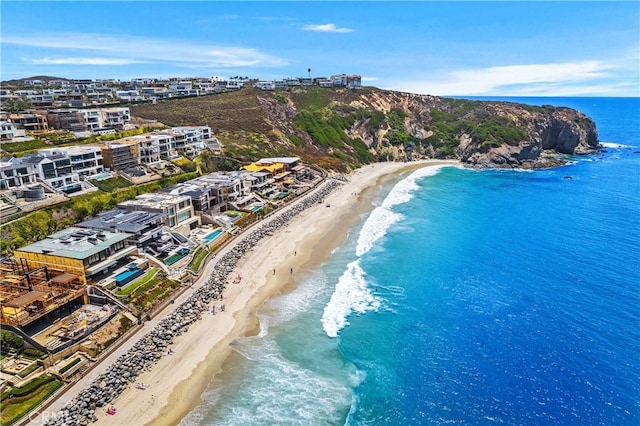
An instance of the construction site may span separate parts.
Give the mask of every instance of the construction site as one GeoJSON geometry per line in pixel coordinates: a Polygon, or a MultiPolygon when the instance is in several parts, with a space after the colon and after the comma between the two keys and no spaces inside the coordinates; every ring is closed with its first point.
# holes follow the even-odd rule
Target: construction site
{"type": "Polygon", "coordinates": [[[0,299],[2,328],[12,331],[21,336],[38,349],[50,352],[56,352],[65,348],[83,338],[117,313],[119,309],[108,300],[97,294],[91,298],[92,293],[77,275],[47,267],[31,268],[20,258],[0,261],[0,299]]]}

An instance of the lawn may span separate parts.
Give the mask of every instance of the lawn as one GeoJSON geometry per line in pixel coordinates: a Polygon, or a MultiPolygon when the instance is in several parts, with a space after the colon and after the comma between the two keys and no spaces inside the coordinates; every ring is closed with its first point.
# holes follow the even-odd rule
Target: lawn
{"type": "Polygon", "coordinates": [[[3,150],[11,154],[16,153],[20,153],[26,151],[30,151],[39,149],[47,147],[46,143],[41,140],[36,138],[32,140],[27,141],[11,142],[2,142],[2,150],[3,150]]]}
{"type": "Polygon", "coordinates": [[[105,192],[111,192],[117,189],[124,188],[128,187],[133,185],[129,181],[124,178],[119,176],[120,177],[115,177],[103,180],[97,181],[99,180],[91,180],[92,184],[99,188],[101,190],[105,192]]]}
{"type": "Polygon", "coordinates": [[[74,366],[80,362],[82,360],[79,358],[75,358],[74,360],[63,367],[59,370],[60,375],[61,374],[69,370],[74,366]]]}
{"type": "Polygon", "coordinates": [[[194,252],[193,258],[188,267],[193,271],[196,272],[198,271],[202,262],[206,257],[209,253],[209,251],[208,250],[203,248],[204,247],[198,247],[195,253],[194,252]]]}
{"type": "Polygon", "coordinates": [[[31,381],[22,388],[12,388],[2,393],[2,400],[0,404],[0,422],[1,426],[10,425],[14,423],[42,402],[63,385],[63,382],[49,375],[40,377],[31,381]],[[13,394],[13,398],[8,397],[13,394]]]}

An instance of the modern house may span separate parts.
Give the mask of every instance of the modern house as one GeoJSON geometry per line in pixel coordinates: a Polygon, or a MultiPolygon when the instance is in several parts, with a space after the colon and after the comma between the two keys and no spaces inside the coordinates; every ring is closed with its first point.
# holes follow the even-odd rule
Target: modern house
{"type": "Polygon", "coordinates": [[[14,139],[26,137],[26,131],[23,129],[19,129],[15,123],[8,121],[0,121],[0,141],[13,141],[14,139]]]}
{"type": "Polygon", "coordinates": [[[87,131],[87,125],[84,113],[78,110],[66,109],[57,109],[55,110],[49,110],[47,114],[47,118],[52,128],[67,130],[73,132],[80,132],[87,131]]]}
{"type": "Polygon", "coordinates": [[[129,210],[136,210],[162,214],[163,223],[172,230],[188,235],[189,231],[200,224],[200,218],[195,213],[189,196],[185,195],[179,195],[159,192],[161,193],[150,193],[138,195],[135,199],[122,202],[118,204],[118,208],[129,210]]]}
{"type": "Polygon", "coordinates": [[[111,108],[102,108],[99,110],[100,114],[101,122],[103,128],[114,128],[120,130],[124,129],[125,126],[131,119],[130,111],[128,107],[113,107],[111,108]]]}
{"type": "Polygon", "coordinates": [[[74,132],[80,132],[87,131],[96,132],[104,128],[122,130],[131,119],[130,111],[128,107],[113,107],[111,108],[73,109],[60,109],[50,110],[47,114],[47,118],[53,128],[66,130],[74,132]]]}
{"type": "Polygon", "coordinates": [[[57,158],[68,157],[72,173],[76,174],[81,178],[91,176],[103,172],[104,168],[102,152],[100,146],[84,145],[79,146],[75,146],[56,148],[43,149],[38,151],[38,154],[42,155],[48,158],[57,158]]]}
{"type": "Polygon", "coordinates": [[[163,213],[120,209],[114,209],[100,213],[91,219],[80,223],[76,227],[95,229],[93,230],[116,232],[129,234],[128,242],[139,247],[143,247],[148,243],[160,237],[163,224],[163,213]]]}
{"type": "Polygon", "coordinates": [[[9,118],[11,122],[15,123],[29,132],[36,132],[45,131],[49,129],[48,121],[46,115],[36,114],[32,114],[24,113],[22,114],[10,114],[9,118]]]}
{"type": "Polygon", "coordinates": [[[100,146],[100,147],[104,161],[104,165],[108,167],[112,170],[123,170],[137,166],[137,160],[133,153],[132,146],[128,144],[122,144],[109,142],[100,146]]]}
{"type": "Polygon", "coordinates": [[[50,269],[61,271],[75,275],[85,284],[98,276],[121,266],[128,261],[127,257],[137,252],[136,245],[128,245],[127,240],[130,234],[95,230],[76,227],[70,227],[49,236],[45,239],[23,247],[14,251],[14,256],[17,262],[24,265],[29,269],[33,269],[45,266],[50,269]]]}
{"type": "Polygon", "coordinates": [[[25,161],[25,157],[16,158],[12,157],[5,157],[0,160],[0,189],[6,189],[23,186],[36,183],[39,177],[38,173],[37,162],[25,161]]]}
{"type": "Polygon", "coordinates": [[[0,188],[5,189],[33,184],[42,181],[54,188],[65,191],[71,191],[72,187],[76,190],[80,189],[78,183],[88,177],[103,172],[104,168],[100,148],[94,146],[87,145],[57,148],[39,150],[37,154],[29,154],[16,158],[5,158],[0,163],[0,188]]]}

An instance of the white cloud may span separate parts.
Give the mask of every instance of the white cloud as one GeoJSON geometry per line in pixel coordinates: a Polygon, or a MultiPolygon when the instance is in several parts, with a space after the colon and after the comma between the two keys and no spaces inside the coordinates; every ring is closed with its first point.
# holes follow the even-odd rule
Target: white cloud
{"type": "Polygon", "coordinates": [[[453,71],[445,74],[441,77],[414,81],[398,82],[392,88],[398,90],[439,95],[525,95],[573,95],[581,93],[587,94],[589,89],[606,90],[601,80],[607,77],[613,66],[602,61],[579,61],[562,63],[515,65],[501,66],[453,71]]]}
{"type": "Polygon", "coordinates": [[[347,33],[355,31],[349,28],[343,27],[338,27],[332,23],[328,23],[329,24],[306,25],[303,26],[302,29],[308,31],[326,32],[341,33],[347,33]]]}
{"type": "Polygon", "coordinates": [[[38,59],[20,58],[25,62],[38,65],[89,65],[112,66],[117,66],[137,63],[141,63],[144,61],[130,60],[132,59],[113,58],[85,57],[75,57],[55,58],[46,57],[38,59]]]}
{"type": "Polygon", "coordinates": [[[250,67],[254,66],[275,67],[287,65],[285,60],[262,52],[254,48],[233,46],[222,46],[210,44],[201,44],[178,40],[170,40],[121,35],[64,33],[29,35],[22,36],[10,35],[4,36],[1,43],[50,49],[56,54],[46,58],[61,56],[72,58],[71,52],[83,51],[85,58],[95,58],[99,56],[113,56],[113,61],[130,61],[126,63],[159,63],[191,68],[210,67],[228,68],[233,67],[250,67]]]}
{"type": "Polygon", "coordinates": [[[364,75],[361,79],[361,81],[366,82],[378,81],[379,79],[376,77],[364,77],[364,75]]]}

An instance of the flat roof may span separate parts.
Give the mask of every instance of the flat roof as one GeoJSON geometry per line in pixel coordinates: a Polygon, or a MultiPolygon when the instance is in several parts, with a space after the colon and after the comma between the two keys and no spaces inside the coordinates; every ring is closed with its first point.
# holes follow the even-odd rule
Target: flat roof
{"type": "Polygon", "coordinates": [[[96,229],[108,231],[113,230],[130,233],[134,234],[143,230],[155,222],[160,220],[164,217],[164,213],[149,212],[145,211],[118,209],[113,209],[102,213],[91,219],[82,222],[76,225],[79,227],[96,229]]]}
{"type": "Polygon", "coordinates": [[[138,206],[152,208],[157,208],[172,207],[183,201],[191,200],[190,196],[179,194],[175,194],[160,192],[153,193],[147,193],[138,195],[134,200],[128,200],[118,204],[119,207],[124,206],[138,206]]]}
{"type": "Polygon", "coordinates": [[[98,253],[116,243],[126,240],[130,235],[126,233],[120,233],[76,227],[70,227],[53,234],[42,240],[15,250],[15,253],[23,252],[49,255],[83,260],[94,254],[98,253]]]}

